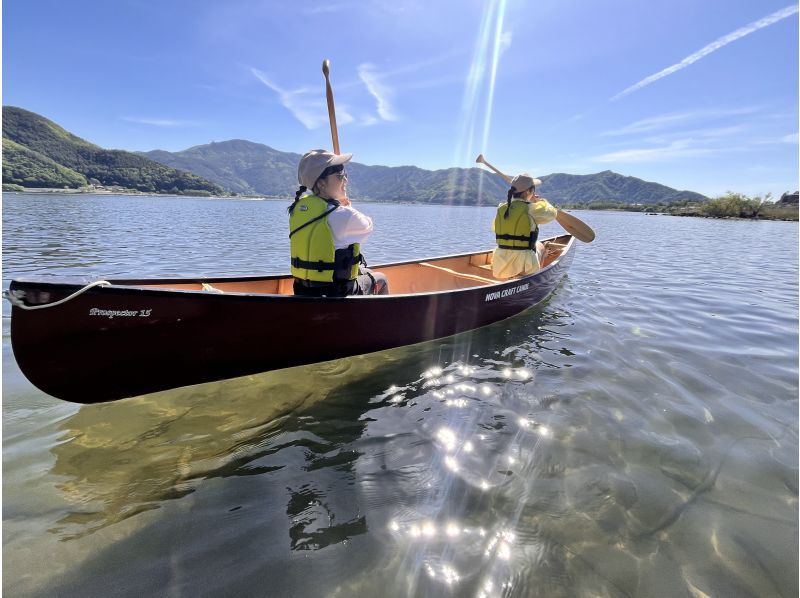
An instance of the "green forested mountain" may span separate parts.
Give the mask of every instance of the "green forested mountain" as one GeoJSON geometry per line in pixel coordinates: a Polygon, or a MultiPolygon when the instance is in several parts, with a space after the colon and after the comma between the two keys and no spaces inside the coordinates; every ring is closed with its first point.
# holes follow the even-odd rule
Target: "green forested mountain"
{"type": "Polygon", "coordinates": [[[85,176],[61,165],[46,156],[27,148],[4,137],[2,141],[3,158],[2,173],[2,180],[4,184],[14,184],[24,187],[66,188],[73,189],[87,185],[87,180],[85,176]]]}
{"type": "Polygon", "coordinates": [[[120,150],[107,150],[86,141],[70,133],[51,121],[39,115],[19,108],[3,106],[3,183],[34,187],[76,188],[89,183],[121,187],[146,193],[223,194],[224,190],[216,184],[191,173],[180,171],[134,153],[120,150]]]}
{"type": "MultiPolygon", "coordinates": [[[[169,166],[193,172],[215,182],[229,190],[241,193],[287,197],[292,196],[297,188],[296,171],[300,154],[283,152],[264,145],[242,140],[233,140],[192,147],[175,153],[158,150],[145,153],[148,157],[169,166]]],[[[507,185],[500,178],[479,168],[456,168],[432,171],[412,166],[390,167],[353,163],[348,166],[350,195],[355,198],[383,200],[480,205],[493,205],[506,198],[507,185]]],[[[598,201],[650,204],[671,202],[683,199],[692,200],[705,199],[702,195],[688,191],[680,191],[658,184],[608,171],[587,175],[553,174],[539,177],[543,182],[537,192],[555,203],[577,205],[598,201]]]]}
{"type": "Polygon", "coordinates": [[[205,144],[174,153],[158,150],[147,152],[142,155],[171,167],[192,172],[213,181],[230,191],[245,194],[281,196],[293,195],[294,191],[300,154],[279,151],[265,145],[243,140],[232,140],[224,142],[205,144]]]}
{"type": "Polygon", "coordinates": [[[509,186],[496,175],[477,168],[455,168],[432,171],[422,169],[412,166],[390,167],[380,166],[367,166],[357,163],[347,167],[351,174],[350,187],[355,198],[360,196],[376,199],[392,199],[428,203],[466,205],[495,205],[505,197],[509,186]]]}
{"type": "Polygon", "coordinates": [[[636,177],[626,176],[607,170],[596,174],[584,175],[575,175],[556,173],[542,177],[542,194],[555,200],[559,203],[582,204],[600,201],[614,201],[635,204],[671,203],[679,200],[702,201],[707,197],[693,191],[681,191],[656,183],[644,181],[636,177]]]}

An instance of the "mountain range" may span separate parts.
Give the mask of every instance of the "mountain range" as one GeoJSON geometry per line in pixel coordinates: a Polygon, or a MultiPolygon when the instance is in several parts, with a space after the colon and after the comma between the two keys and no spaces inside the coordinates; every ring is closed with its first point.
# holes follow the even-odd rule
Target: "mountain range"
{"type": "MultiPolygon", "coordinates": [[[[297,187],[296,170],[301,154],[280,151],[265,145],[243,140],[231,140],[196,146],[179,152],[156,150],[142,154],[168,166],[196,173],[236,193],[284,197],[293,195],[297,187]]],[[[350,174],[348,188],[353,197],[365,199],[479,205],[493,205],[505,198],[508,187],[499,177],[480,168],[454,168],[430,171],[413,166],[390,167],[365,165],[353,161],[347,167],[350,174]]],[[[700,201],[707,199],[704,195],[689,191],[679,191],[669,187],[606,170],[595,174],[579,175],[556,173],[539,177],[542,183],[536,192],[556,203],[577,205],[600,201],[634,204],[670,203],[681,200],[700,201]]]]}
{"type": "MultiPolygon", "coordinates": [[[[200,145],[178,152],[159,150],[136,152],[103,149],[72,134],[40,115],[15,107],[3,107],[3,184],[22,187],[80,188],[89,185],[115,186],[150,193],[177,193],[209,195],[239,194],[278,197],[292,197],[297,188],[296,175],[300,154],[282,151],[246,140],[231,140],[200,145]]],[[[372,166],[353,162],[348,164],[350,196],[361,199],[466,205],[494,205],[506,198],[507,186],[499,177],[480,168],[453,168],[433,171],[411,166],[372,166]]],[[[538,177],[543,181],[536,192],[557,204],[581,205],[597,201],[637,204],[671,203],[679,200],[702,201],[708,198],[694,192],[676,190],[666,186],[606,170],[595,174],[579,175],[556,173],[538,177]]]]}

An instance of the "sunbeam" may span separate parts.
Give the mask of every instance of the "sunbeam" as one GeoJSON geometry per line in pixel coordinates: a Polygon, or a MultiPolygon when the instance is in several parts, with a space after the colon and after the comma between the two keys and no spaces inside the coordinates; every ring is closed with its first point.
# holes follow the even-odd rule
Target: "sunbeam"
{"type": "MultiPolygon", "coordinates": [[[[482,15],[471,63],[469,68],[462,102],[459,132],[454,150],[454,164],[468,164],[476,151],[475,142],[476,132],[481,124],[479,120],[483,119],[479,151],[486,147],[491,127],[491,115],[500,56],[504,40],[503,27],[507,0],[492,0],[487,3],[482,15]]],[[[456,188],[461,181],[456,180],[459,175],[454,173],[451,180],[452,188],[456,188]]],[[[478,195],[483,191],[479,186],[478,195]]]]}

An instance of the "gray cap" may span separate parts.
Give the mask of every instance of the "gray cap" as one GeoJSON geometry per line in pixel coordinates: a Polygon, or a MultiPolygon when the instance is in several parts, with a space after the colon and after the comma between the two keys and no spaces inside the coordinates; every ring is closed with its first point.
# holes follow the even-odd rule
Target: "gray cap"
{"type": "Polygon", "coordinates": [[[304,186],[308,189],[312,189],[317,180],[324,170],[329,167],[343,164],[351,160],[352,153],[338,154],[338,155],[326,150],[320,149],[315,149],[304,154],[300,161],[298,168],[298,181],[300,185],[304,186]]]}
{"type": "Polygon", "coordinates": [[[528,173],[522,173],[513,178],[510,185],[519,193],[527,190],[535,186],[541,185],[541,180],[534,178],[528,173]]]}

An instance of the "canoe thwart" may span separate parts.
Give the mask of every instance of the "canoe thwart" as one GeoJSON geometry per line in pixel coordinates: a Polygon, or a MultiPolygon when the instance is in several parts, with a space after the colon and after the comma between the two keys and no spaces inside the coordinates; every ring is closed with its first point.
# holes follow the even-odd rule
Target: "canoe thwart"
{"type": "Polygon", "coordinates": [[[449,273],[450,274],[457,277],[482,282],[488,284],[494,284],[498,282],[497,280],[486,278],[480,276],[459,272],[449,268],[428,263],[429,262],[418,262],[422,266],[432,268],[449,273]]]}

